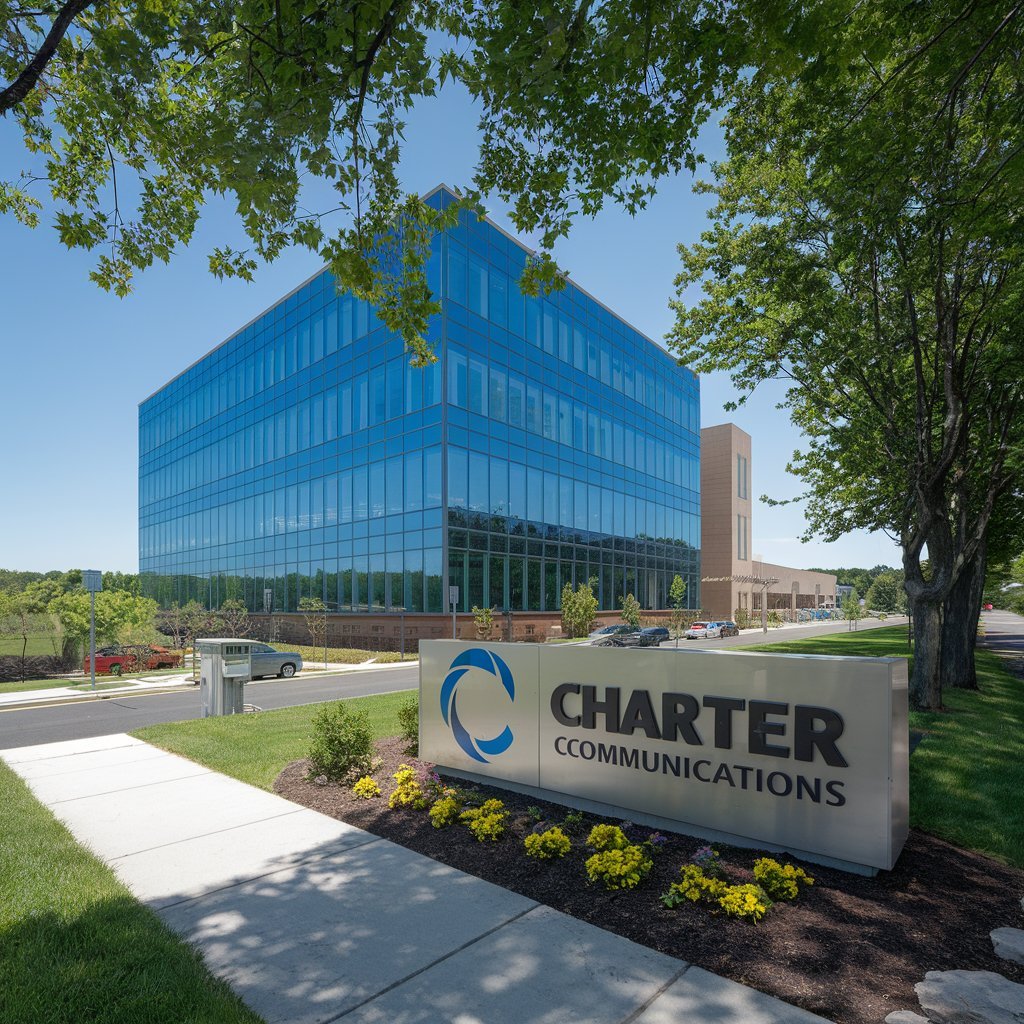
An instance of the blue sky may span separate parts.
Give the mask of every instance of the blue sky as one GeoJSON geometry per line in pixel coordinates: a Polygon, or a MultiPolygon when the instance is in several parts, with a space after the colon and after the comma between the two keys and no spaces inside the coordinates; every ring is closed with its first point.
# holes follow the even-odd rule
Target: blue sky
{"type": "MultiPolygon", "coordinates": [[[[87,279],[94,260],[88,253],[65,251],[47,224],[31,232],[9,218],[0,218],[0,448],[5,492],[0,502],[0,568],[41,569],[76,567],[137,571],[137,404],[320,267],[315,255],[297,250],[260,269],[253,283],[215,280],[206,269],[209,250],[227,240],[245,245],[228,202],[210,204],[194,241],[166,266],[158,265],[138,277],[133,294],[123,301],[100,290],[87,279]]],[[[689,173],[664,183],[655,202],[635,219],[614,207],[579,225],[555,255],[574,280],[643,332],[661,343],[673,319],[668,305],[678,267],[677,243],[695,241],[703,227],[710,197],[693,195],[689,173]]],[[[411,114],[401,175],[406,189],[424,192],[439,183],[467,184],[476,158],[476,118],[467,96],[449,89],[411,114]]],[[[718,374],[701,377],[702,425],[732,420],[753,435],[752,488],[754,496],[790,497],[799,485],[784,467],[801,438],[784,413],[774,408],[782,389],[766,388],[736,413],[723,412],[723,404],[735,396],[727,378],[718,374]]],[[[773,562],[801,567],[899,564],[899,550],[883,535],[852,534],[833,544],[798,542],[805,525],[799,505],[773,509],[758,503],[754,507],[752,551],[773,562]]],[[[0,180],[11,180],[28,162],[12,124],[0,120],[0,180]]],[[[488,211],[506,230],[513,228],[496,202],[488,211]]],[[[704,148],[713,157],[719,142],[712,129],[704,148]]]]}

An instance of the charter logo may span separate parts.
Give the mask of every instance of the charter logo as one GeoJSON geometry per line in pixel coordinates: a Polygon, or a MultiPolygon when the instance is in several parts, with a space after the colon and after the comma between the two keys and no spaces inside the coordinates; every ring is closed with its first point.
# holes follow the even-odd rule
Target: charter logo
{"type": "Polygon", "coordinates": [[[472,648],[462,652],[452,661],[440,692],[440,705],[445,724],[451,728],[454,738],[464,752],[474,760],[489,764],[489,757],[484,755],[496,756],[506,751],[513,741],[513,733],[508,725],[495,738],[483,739],[472,736],[460,720],[457,709],[458,687],[466,676],[470,679],[483,673],[492,681],[500,682],[510,700],[515,700],[515,684],[508,666],[498,655],[482,648],[472,648]]]}

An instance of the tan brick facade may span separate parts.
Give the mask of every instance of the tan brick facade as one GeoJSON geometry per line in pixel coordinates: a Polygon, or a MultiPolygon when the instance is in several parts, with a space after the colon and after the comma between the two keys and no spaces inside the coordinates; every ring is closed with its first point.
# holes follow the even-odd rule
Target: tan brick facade
{"type": "Polygon", "coordinates": [[[800,609],[835,606],[836,576],[756,561],[753,552],[751,473],[751,436],[733,424],[727,423],[701,429],[701,604],[705,613],[718,618],[732,618],[740,607],[755,615],[760,615],[762,588],[754,584],[730,580],[734,576],[776,577],[779,581],[772,585],[767,595],[767,608],[787,612],[791,618],[800,609]]]}

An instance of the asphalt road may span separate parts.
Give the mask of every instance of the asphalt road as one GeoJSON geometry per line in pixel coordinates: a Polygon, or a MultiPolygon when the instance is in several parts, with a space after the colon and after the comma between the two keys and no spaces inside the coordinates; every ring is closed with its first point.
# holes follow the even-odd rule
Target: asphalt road
{"type": "Polygon", "coordinates": [[[1024,617],[1005,610],[995,610],[982,613],[981,619],[985,632],[981,645],[999,654],[1010,657],[1024,657],[1024,617]]]}
{"type": "MultiPolygon", "coordinates": [[[[191,687],[181,692],[122,695],[107,699],[0,712],[0,749],[127,732],[147,725],[200,718],[199,687],[191,687]]],[[[267,681],[249,684],[246,689],[246,700],[267,710],[340,698],[390,692],[418,686],[418,663],[402,667],[360,670],[328,676],[267,681]]]]}
{"type": "MultiPolygon", "coordinates": [[[[786,642],[811,637],[848,632],[849,624],[845,619],[801,626],[769,628],[767,634],[760,631],[746,631],[737,636],[706,640],[680,640],[678,645],[680,649],[689,648],[711,649],[748,646],[766,643],[786,642]]],[[[858,631],[897,625],[906,625],[907,620],[905,616],[891,616],[883,622],[876,619],[862,619],[857,624],[858,631]]],[[[671,642],[665,646],[673,646],[675,642],[671,642]]]]}

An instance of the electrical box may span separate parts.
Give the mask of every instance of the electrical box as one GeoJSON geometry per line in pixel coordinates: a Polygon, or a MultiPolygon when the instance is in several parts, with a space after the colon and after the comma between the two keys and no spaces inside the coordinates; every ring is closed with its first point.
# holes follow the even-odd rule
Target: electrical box
{"type": "Polygon", "coordinates": [[[251,678],[251,642],[233,638],[196,639],[196,648],[200,656],[200,690],[202,717],[236,714],[244,712],[244,686],[251,678]]]}

